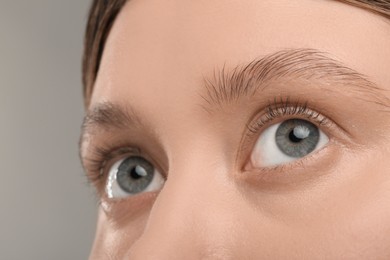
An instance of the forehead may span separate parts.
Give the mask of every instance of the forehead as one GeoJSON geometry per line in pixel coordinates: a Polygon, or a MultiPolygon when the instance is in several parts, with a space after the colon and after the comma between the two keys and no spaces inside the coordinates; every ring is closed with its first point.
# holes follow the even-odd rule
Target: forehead
{"type": "Polygon", "coordinates": [[[107,40],[92,98],[92,104],[104,101],[121,102],[125,100],[144,111],[159,111],[163,103],[167,112],[174,111],[179,106],[184,110],[192,104],[202,90],[202,78],[212,73],[217,68],[237,64],[287,48],[313,48],[332,54],[336,59],[348,64],[351,68],[368,75],[380,85],[385,86],[390,84],[386,71],[390,64],[390,47],[390,26],[385,19],[358,8],[334,1],[314,1],[310,0],[292,1],[287,0],[275,1],[259,1],[255,0],[233,1],[224,0],[210,1],[162,0],[132,0],[126,4],[117,19],[107,40]]]}

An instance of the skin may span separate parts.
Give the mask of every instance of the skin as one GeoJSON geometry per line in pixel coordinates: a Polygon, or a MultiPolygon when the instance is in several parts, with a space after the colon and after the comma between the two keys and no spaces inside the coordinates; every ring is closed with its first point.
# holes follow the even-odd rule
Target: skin
{"type": "MultiPolygon", "coordinates": [[[[94,182],[101,201],[95,241],[90,259],[390,259],[390,95],[390,24],[388,20],[364,10],[338,2],[303,0],[260,1],[256,0],[234,1],[132,0],[127,3],[117,18],[107,40],[91,101],[89,111],[106,102],[126,107],[137,114],[140,122],[119,129],[94,125],[86,127],[81,148],[81,152],[87,172],[90,168],[87,160],[93,156],[94,147],[110,144],[118,146],[132,142],[142,149],[145,157],[151,160],[167,180],[161,190],[144,193],[122,199],[109,199],[105,191],[107,173],[94,182]],[[376,85],[368,91],[356,91],[346,82],[337,84],[326,75],[316,79],[285,77],[273,80],[265,90],[239,100],[218,105],[208,104],[204,98],[207,94],[204,77],[212,78],[214,71],[238,66],[282,50],[303,48],[315,49],[326,53],[331,58],[366,76],[376,85]],[[259,115],[270,100],[287,96],[293,100],[306,100],[310,108],[326,116],[333,123],[319,127],[329,138],[327,145],[302,159],[277,168],[257,167],[262,162],[251,163],[251,154],[257,140],[268,127],[292,117],[283,116],[265,125],[254,135],[246,137],[246,125],[259,115]]],[[[113,156],[105,165],[106,170],[122,156],[113,156]]]]}

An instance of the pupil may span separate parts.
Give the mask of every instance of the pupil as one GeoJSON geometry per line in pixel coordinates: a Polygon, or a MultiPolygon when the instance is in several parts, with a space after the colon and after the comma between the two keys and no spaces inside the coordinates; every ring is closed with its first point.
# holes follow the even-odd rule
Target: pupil
{"type": "Polygon", "coordinates": [[[144,175],[142,171],[142,167],[140,170],[138,165],[137,167],[136,165],[136,167],[132,168],[130,172],[130,176],[134,179],[136,179],[136,180],[141,178],[145,176],[144,175]]]}
{"type": "Polygon", "coordinates": [[[302,141],[303,139],[296,137],[294,133],[294,130],[291,130],[289,134],[289,138],[291,142],[296,143],[298,143],[302,141]]]}

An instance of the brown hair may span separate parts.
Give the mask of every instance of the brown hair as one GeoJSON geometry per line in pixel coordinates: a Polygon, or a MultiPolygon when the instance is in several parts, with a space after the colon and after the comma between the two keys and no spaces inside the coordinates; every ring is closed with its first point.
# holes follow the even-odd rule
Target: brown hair
{"type": "MultiPolygon", "coordinates": [[[[82,76],[84,100],[86,108],[89,104],[94,84],[98,72],[101,58],[106,40],[115,19],[127,0],[93,0],[91,8],[89,13],[84,42],[84,51],[82,65],[82,76]]],[[[390,19],[390,0],[336,0],[338,1],[362,8],[390,19]]]]}
{"type": "Polygon", "coordinates": [[[99,68],[101,58],[106,40],[116,17],[126,2],[128,0],[93,0],[89,13],[84,42],[84,51],[82,63],[82,77],[84,100],[85,105],[88,107],[94,84],[99,68]]]}

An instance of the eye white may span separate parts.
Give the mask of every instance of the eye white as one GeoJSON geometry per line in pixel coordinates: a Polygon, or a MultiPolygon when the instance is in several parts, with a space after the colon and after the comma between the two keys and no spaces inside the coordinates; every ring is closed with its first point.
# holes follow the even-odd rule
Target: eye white
{"type": "MultiPolygon", "coordinates": [[[[283,123],[283,122],[273,125],[264,130],[257,140],[251,155],[250,158],[252,166],[256,168],[260,168],[281,165],[297,160],[305,156],[296,157],[287,155],[286,153],[281,150],[277,143],[276,139],[276,134],[279,128],[283,123]]],[[[322,148],[329,142],[329,138],[318,128],[319,137],[314,150],[308,153],[309,154],[322,148]]],[[[301,138],[303,139],[309,137],[309,130],[303,126],[297,125],[293,130],[292,128],[292,132],[297,138],[301,138]]]]}
{"type": "MultiPolygon", "coordinates": [[[[105,187],[108,198],[123,198],[136,195],[137,194],[145,192],[150,192],[160,190],[163,186],[165,181],[161,173],[153,167],[153,176],[147,186],[142,189],[142,191],[131,193],[123,189],[119,183],[118,174],[119,168],[125,160],[129,159],[129,157],[120,160],[113,164],[110,169],[108,173],[108,178],[106,183],[106,187],[105,187]]],[[[140,177],[146,177],[147,173],[141,166],[135,165],[134,169],[136,169],[140,177]]]]}

